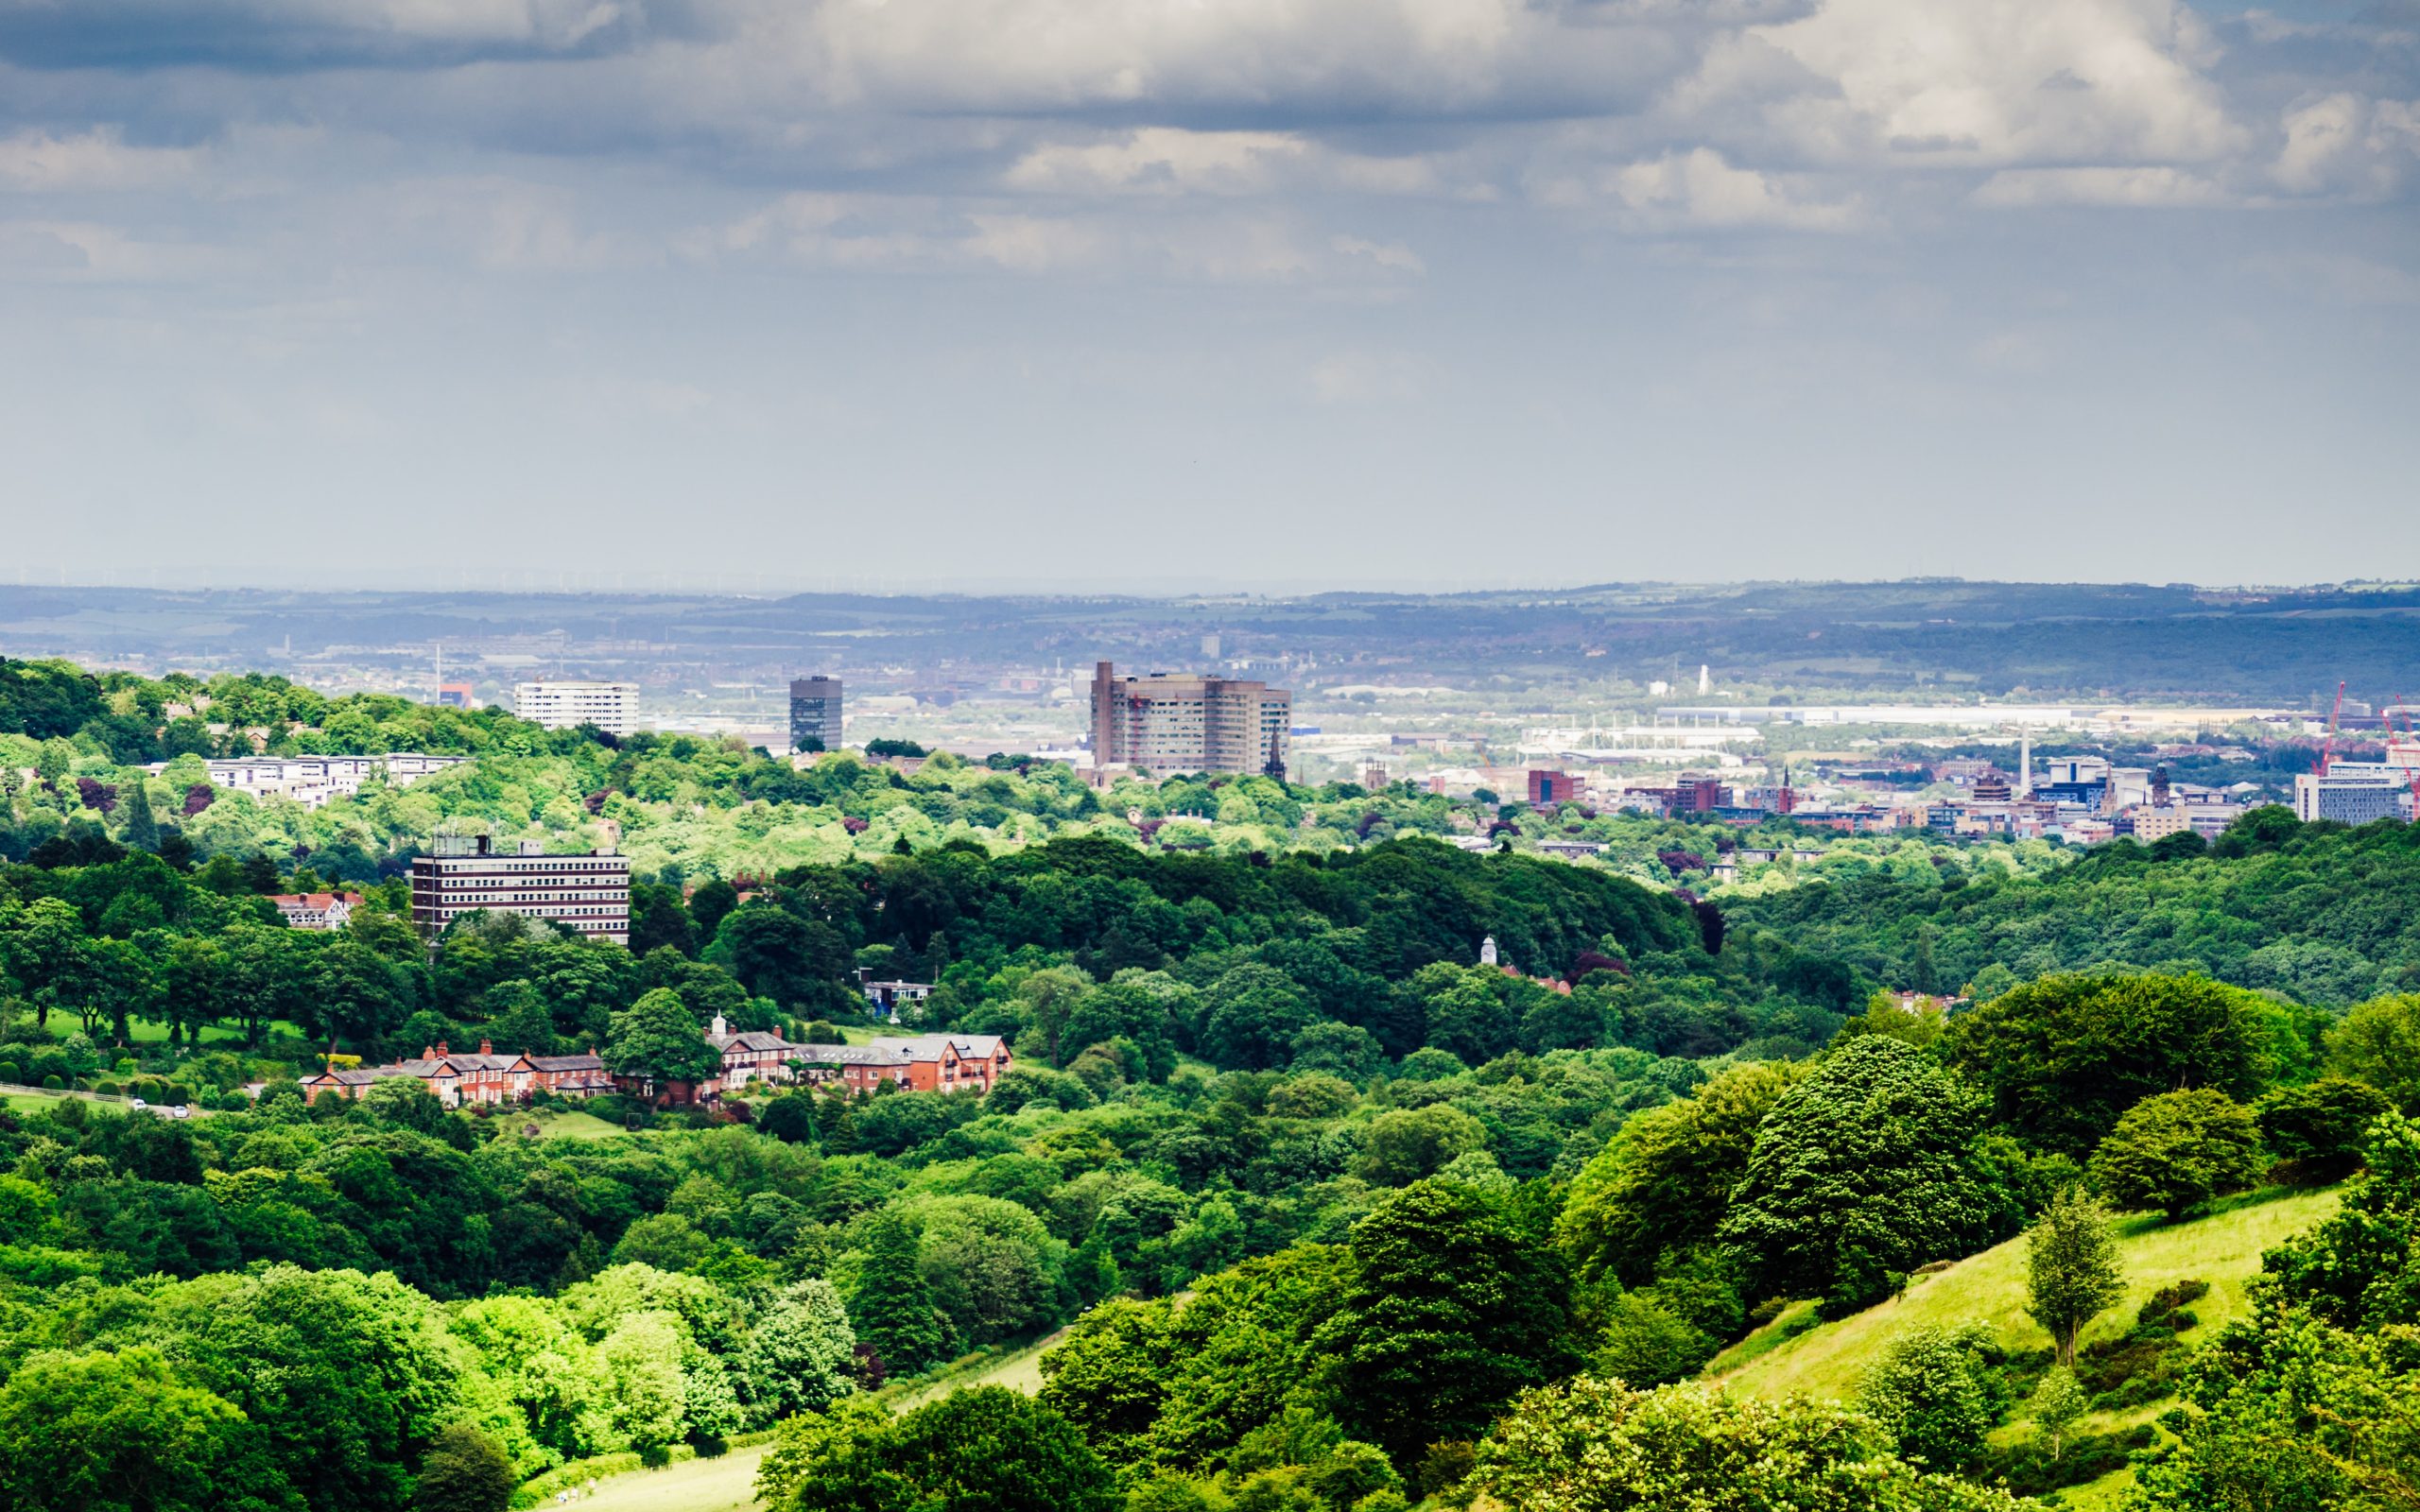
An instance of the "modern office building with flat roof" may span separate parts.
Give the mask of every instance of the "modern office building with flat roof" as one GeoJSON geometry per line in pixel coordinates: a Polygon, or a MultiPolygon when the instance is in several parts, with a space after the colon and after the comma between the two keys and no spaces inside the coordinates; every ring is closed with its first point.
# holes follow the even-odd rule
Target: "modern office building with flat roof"
{"type": "Polygon", "coordinates": [[[628,858],[612,852],[546,853],[538,840],[520,841],[508,850],[493,850],[489,836],[437,836],[429,853],[413,858],[410,872],[412,921],[424,937],[435,938],[460,914],[498,910],[565,925],[581,934],[628,944],[630,869],[628,858]]]}
{"type": "Polygon", "coordinates": [[[1157,773],[1213,772],[1286,776],[1290,730],[1290,694],[1254,681],[1161,673],[1117,678],[1111,662],[1098,662],[1092,691],[1092,748],[1096,766],[1132,765],[1157,773]]]}
{"type": "Polygon", "coordinates": [[[549,729],[565,729],[587,725],[616,737],[631,734],[636,728],[639,687],[633,683],[594,680],[547,679],[516,684],[515,708],[516,716],[549,729]]]}
{"type": "Polygon", "coordinates": [[[841,747],[843,733],[843,683],[838,678],[819,675],[792,679],[789,683],[789,730],[792,752],[816,750],[836,751],[841,747]]]}

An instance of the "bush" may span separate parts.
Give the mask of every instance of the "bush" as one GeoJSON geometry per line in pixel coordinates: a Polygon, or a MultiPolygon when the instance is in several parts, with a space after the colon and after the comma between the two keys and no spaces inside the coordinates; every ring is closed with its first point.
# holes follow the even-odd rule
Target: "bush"
{"type": "Polygon", "coordinates": [[[164,1085],[161,1101],[169,1106],[190,1106],[197,1100],[192,1090],[182,1084],[172,1082],[164,1085]]]}
{"type": "Polygon", "coordinates": [[[58,1091],[63,1090],[64,1084],[61,1077],[55,1074],[46,1075],[43,1078],[42,1085],[45,1090],[58,1091]]]}
{"type": "Polygon", "coordinates": [[[96,1083],[95,1091],[101,1095],[113,1097],[119,1094],[119,1085],[114,1080],[103,1079],[96,1083]]]}
{"type": "Polygon", "coordinates": [[[250,1110],[253,1105],[251,1098],[242,1091],[231,1091],[221,1095],[215,1105],[220,1112],[242,1112],[250,1110]]]}
{"type": "Polygon", "coordinates": [[[2037,1496],[2099,1479],[2129,1465],[2132,1452],[2151,1448],[2158,1435],[2152,1426],[2146,1424],[2120,1433],[2079,1436],[2068,1441],[2055,1461],[2042,1446],[2031,1443],[2013,1449],[1993,1452],[1985,1473],[1992,1478],[2005,1477],[2010,1491],[2022,1496],[2037,1496]]]}
{"type": "Polygon", "coordinates": [[[11,1084],[21,1084],[22,1069],[15,1061],[0,1061],[0,1082],[11,1084]]]}

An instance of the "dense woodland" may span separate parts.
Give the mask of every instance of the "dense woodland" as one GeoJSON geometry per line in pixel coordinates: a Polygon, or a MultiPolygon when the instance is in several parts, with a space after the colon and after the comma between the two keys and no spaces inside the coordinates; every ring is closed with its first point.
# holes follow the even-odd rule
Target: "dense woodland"
{"type": "MultiPolygon", "coordinates": [[[[1599,868],[1374,834],[1319,846],[1167,849],[1126,823],[1030,836],[924,832],[752,875],[747,899],[714,867],[640,884],[630,950],[490,917],[422,942],[374,860],[352,924],[329,935],[285,929],[263,895],[320,880],[321,859],[170,807],[58,813],[78,768],[172,738],[169,705],[57,702],[44,673],[9,708],[37,768],[11,813],[60,818],[0,873],[0,1081],[134,1092],[203,1108],[186,1122],[62,1096],[18,1095],[0,1125],[0,1503],[49,1512],[491,1512],[605,1472],[775,1434],[763,1485],[783,1512],[1387,1512],[1417,1503],[1563,1509],[2005,1508],[2130,1461],[2143,1508],[2409,1506],[2420,1471],[2412,1354],[2420,1207],[2420,997],[2408,996],[2414,835],[2253,816],[2213,846],[2169,842],[2048,865],[1851,850],[1712,901],[1599,868]],[[2045,1319],[2105,1311],[2090,1260],[2107,1209],[2184,1217],[2256,1187],[2347,1181],[2342,1214],[2273,1256],[2254,1316],[2190,1349],[2183,1293],[2150,1305],[2122,1346],[2014,1355],[1969,1335],[1910,1333],[1878,1357],[1855,1400],[1755,1402],[1697,1382],[1716,1351],[1799,1303],[1839,1317],[1895,1297],[1913,1273],[2024,1233],[2081,1276],[2045,1319]],[[307,1107],[293,1078],[331,1054],[376,1059],[441,1038],[530,1050],[596,1045],[616,1067],[677,1069],[713,1014],[818,1038],[846,1030],[857,967],[938,981],[924,1023],[1011,1037],[1020,1063],[989,1096],[769,1090],[697,1114],[596,1098],[577,1139],[559,1110],[447,1111],[411,1082],[307,1107]],[[1071,1323],[1034,1398],[985,1387],[893,1413],[890,1388],[1071,1323]],[[1994,1427],[2175,1398],[2156,1426],[2065,1441],[1994,1427]],[[1909,1013],[1877,988],[1972,989],[1909,1013]],[[127,750],[95,752],[104,719],[127,719],[127,750]],[[1488,935],[1514,971],[1474,964],[1488,935]]],[[[347,736],[365,750],[460,736],[476,767],[361,800],[468,817],[527,763],[580,773],[574,803],[654,762],[678,791],[839,779],[914,802],[924,777],[831,761],[803,773],[722,748],[599,740],[397,705],[402,730],[347,736]]],[[[824,798],[767,793],[708,812],[790,815],[824,798]]],[[[362,704],[284,707],[319,740],[362,704]]],[[[1272,785],[1263,802],[1366,804],[1272,785]]],[[[398,834],[366,827],[358,854],[383,862],[398,834]]]]}

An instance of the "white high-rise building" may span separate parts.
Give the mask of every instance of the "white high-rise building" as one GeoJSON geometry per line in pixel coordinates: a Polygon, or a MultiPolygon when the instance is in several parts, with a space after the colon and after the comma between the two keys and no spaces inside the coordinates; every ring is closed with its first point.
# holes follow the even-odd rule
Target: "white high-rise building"
{"type": "Polygon", "coordinates": [[[521,718],[551,730],[589,725],[614,737],[630,734],[637,728],[638,685],[632,683],[591,680],[549,679],[516,684],[514,712],[521,718]]]}

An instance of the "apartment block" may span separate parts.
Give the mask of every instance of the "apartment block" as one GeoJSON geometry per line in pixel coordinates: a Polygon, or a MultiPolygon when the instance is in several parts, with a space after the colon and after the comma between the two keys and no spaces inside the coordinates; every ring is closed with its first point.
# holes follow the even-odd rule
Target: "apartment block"
{"type": "Polygon", "coordinates": [[[1256,681],[1163,673],[1118,678],[1111,662],[1098,662],[1092,689],[1092,747],[1096,766],[1131,765],[1160,773],[1194,772],[1261,773],[1282,778],[1286,774],[1291,725],[1290,694],[1256,681]]]}
{"type": "Polygon", "coordinates": [[[616,737],[631,733],[637,727],[638,685],[625,682],[563,679],[548,679],[516,684],[515,712],[518,717],[549,729],[565,729],[587,725],[616,737]]]}
{"type": "Polygon", "coordinates": [[[489,837],[438,836],[429,854],[413,858],[411,872],[412,919],[424,937],[435,938],[460,914],[501,910],[563,924],[582,934],[628,944],[630,868],[627,857],[608,852],[545,853],[537,841],[522,841],[510,852],[493,850],[489,837]]]}

